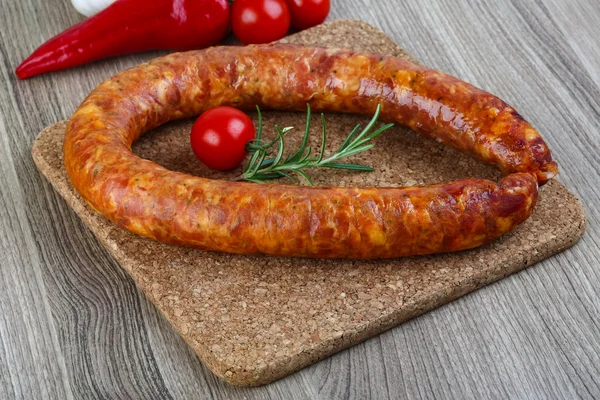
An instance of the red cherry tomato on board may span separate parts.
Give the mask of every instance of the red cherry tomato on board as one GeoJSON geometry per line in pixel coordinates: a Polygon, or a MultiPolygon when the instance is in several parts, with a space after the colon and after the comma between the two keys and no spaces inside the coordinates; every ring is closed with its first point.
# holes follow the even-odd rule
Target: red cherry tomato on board
{"type": "Polygon", "coordinates": [[[255,138],[255,128],[249,116],[237,109],[226,106],[220,106],[204,112],[194,123],[191,133],[191,146],[198,159],[208,167],[219,170],[230,170],[241,164],[246,155],[245,145],[255,138]]]}
{"type": "Polygon", "coordinates": [[[245,44],[253,44],[268,43],[283,38],[289,29],[290,25],[290,15],[288,7],[284,0],[235,0],[231,9],[231,19],[232,29],[236,37],[245,44]]]}
{"type": "Polygon", "coordinates": [[[293,27],[299,30],[303,30],[320,24],[325,20],[329,13],[330,9],[330,0],[287,0],[291,16],[291,23],[293,27]]]}

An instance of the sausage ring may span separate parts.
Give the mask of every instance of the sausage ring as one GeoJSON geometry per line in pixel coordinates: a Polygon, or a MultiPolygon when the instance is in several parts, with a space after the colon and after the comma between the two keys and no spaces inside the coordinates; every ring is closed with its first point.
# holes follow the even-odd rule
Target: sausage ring
{"type": "Polygon", "coordinates": [[[282,256],[375,259],[454,251],[476,247],[507,233],[529,217],[536,204],[539,186],[557,174],[557,166],[541,136],[513,108],[498,98],[456,78],[405,60],[372,54],[280,44],[239,47],[217,47],[199,51],[172,54],[129,69],[105,81],[86,98],[68,123],[64,145],[64,161],[69,178],[82,197],[96,210],[121,227],[143,236],[167,243],[240,254],[259,253],[282,256]],[[132,143],[143,133],[170,120],[193,117],[219,104],[249,109],[303,110],[308,102],[313,110],[367,114],[373,114],[380,103],[382,119],[408,126],[420,134],[450,146],[499,168],[506,176],[497,183],[483,179],[467,179],[421,187],[380,188],[306,187],[274,184],[269,185],[211,180],[171,171],[131,153],[132,143]]]}

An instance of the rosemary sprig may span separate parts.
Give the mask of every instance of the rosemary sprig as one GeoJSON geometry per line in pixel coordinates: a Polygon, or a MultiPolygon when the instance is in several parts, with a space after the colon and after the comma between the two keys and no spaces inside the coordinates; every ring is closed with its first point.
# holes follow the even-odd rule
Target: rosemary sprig
{"type": "Polygon", "coordinates": [[[310,133],[311,115],[310,105],[307,104],[307,115],[305,131],[300,147],[294,152],[286,157],[284,155],[286,147],[285,138],[286,134],[291,131],[293,127],[282,128],[275,126],[277,138],[270,142],[265,142],[262,137],[262,113],[257,105],[258,123],[256,138],[247,144],[246,148],[250,154],[250,159],[244,170],[243,174],[237,179],[257,183],[265,183],[266,180],[282,178],[294,179],[294,174],[299,175],[303,178],[312,186],[313,182],[304,170],[310,168],[322,167],[360,171],[373,171],[372,167],[358,164],[338,162],[340,160],[370,149],[375,145],[369,142],[386,130],[394,125],[390,123],[382,126],[375,131],[371,132],[379,117],[381,108],[379,104],[372,119],[361,132],[360,125],[357,125],[334,154],[329,157],[325,158],[325,152],[327,136],[325,118],[321,113],[322,139],[319,154],[315,157],[310,157],[312,150],[308,145],[308,138],[310,133]],[[276,150],[272,149],[276,145],[276,150]]]}

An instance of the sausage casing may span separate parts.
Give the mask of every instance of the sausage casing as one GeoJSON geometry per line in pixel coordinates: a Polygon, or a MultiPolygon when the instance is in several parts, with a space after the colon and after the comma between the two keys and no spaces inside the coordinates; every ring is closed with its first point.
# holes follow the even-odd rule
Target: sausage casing
{"type": "Polygon", "coordinates": [[[404,60],[372,54],[280,44],[240,47],[222,47],[169,55],[120,73],[97,87],[75,112],[67,128],[64,147],[65,167],[73,185],[92,207],[117,224],[136,233],[163,242],[234,253],[262,253],[274,255],[337,258],[385,258],[463,250],[484,244],[511,230],[530,216],[537,200],[538,186],[558,173],[544,140],[514,109],[496,97],[448,75],[404,60]],[[171,171],[131,153],[132,143],[146,131],[171,120],[195,116],[212,107],[226,104],[242,109],[304,110],[308,102],[313,110],[372,114],[380,104],[382,119],[411,127],[415,131],[495,166],[507,175],[498,183],[483,179],[465,179],[448,183],[408,188],[372,188],[304,187],[273,184],[265,185],[211,180],[171,171]]]}

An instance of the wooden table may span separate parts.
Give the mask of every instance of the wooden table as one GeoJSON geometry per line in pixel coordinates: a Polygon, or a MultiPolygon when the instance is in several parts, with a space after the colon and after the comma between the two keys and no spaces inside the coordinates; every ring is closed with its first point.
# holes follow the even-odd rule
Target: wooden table
{"type": "Polygon", "coordinates": [[[252,389],[233,387],[216,379],[188,348],[36,170],[30,155],[32,140],[43,127],[68,117],[89,91],[106,78],[123,69],[161,53],[150,53],[119,58],[23,82],[17,80],[13,72],[18,63],[44,40],[82,19],[66,0],[1,0],[0,34],[0,398],[324,398],[600,398],[600,188],[600,27],[600,9],[596,0],[480,1],[434,0],[372,1],[334,0],[330,19],[349,18],[362,19],[382,29],[424,63],[465,79],[507,100],[538,128],[549,143],[561,167],[560,179],[585,203],[589,217],[588,232],[577,246],[529,269],[414,320],[271,385],[252,389]]]}

